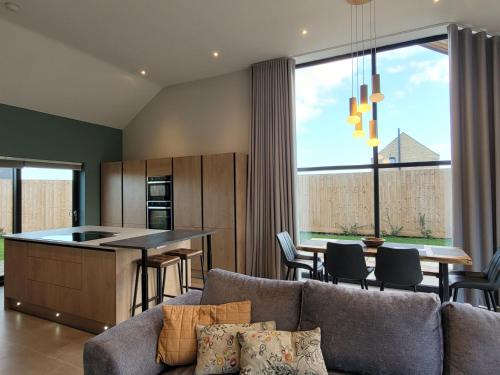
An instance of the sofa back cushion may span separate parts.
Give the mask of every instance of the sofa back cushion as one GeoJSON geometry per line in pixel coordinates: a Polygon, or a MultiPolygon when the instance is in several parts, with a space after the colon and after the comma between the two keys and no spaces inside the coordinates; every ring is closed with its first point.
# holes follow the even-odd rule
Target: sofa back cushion
{"type": "Polygon", "coordinates": [[[250,300],[252,303],[252,322],[262,322],[272,320],[276,322],[276,329],[281,330],[292,331],[298,328],[302,289],[303,282],[296,282],[262,279],[222,270],[218,269],[214,269],[209,272],[200,304],[219,304],[244,300],[250,300]]]}
{"type": "Polygon", "coordinates": [[[444,337],[444,349],[445,353],[444,368],[444,374],[495,374],[500,372],[500,314],[480,309],[467,304],[451,303],[443,304],[442,310],[444,337]]]}
{"type": "Polygon", "coordinates": [[[368,291],[312,281],[308,281],[304,284],[300,325],[300,330],[309,330],[319,326],[322,334],[321,343],[327,369],[364,374],[407,374],[413,373],[430,374],[441,374],[443,353],[440,307],[440,302],[437,296],[432,294],[368,291]]]}

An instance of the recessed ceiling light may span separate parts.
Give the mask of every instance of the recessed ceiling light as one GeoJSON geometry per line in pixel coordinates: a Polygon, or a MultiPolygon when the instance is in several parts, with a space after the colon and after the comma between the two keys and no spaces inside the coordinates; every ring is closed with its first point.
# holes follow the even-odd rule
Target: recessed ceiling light
{"type": "Polygon", "coordinates": [[[8,1],[4,3],[4,7],[8,10],[12,12],[16,12],[20,10],[20,6],[16,3],[14,2],[8,1]]]}
{"type": "Polygon", "coordinates": [[[212,55],[214,58],[218,58],[219,56],[219,52],[218,51],[214,51],[213,50],[212,55]]]}
{"type": "Polygon", "coordinates": [[[140,72],[142,76],[146,76],[147,74],[148,73],[144,70],[140,70],[142,71],[140,72]]]}
{"type": "Polygon", "coordinates": [[[302,29],[301,31],[301,35],[304,36],[308,34],[308,30],[306,29],[302,29]]]}
{"type": "Polygon", "coordinates": [[[441,0],[433,0],[433,3],[436,4],[441,0]]]}

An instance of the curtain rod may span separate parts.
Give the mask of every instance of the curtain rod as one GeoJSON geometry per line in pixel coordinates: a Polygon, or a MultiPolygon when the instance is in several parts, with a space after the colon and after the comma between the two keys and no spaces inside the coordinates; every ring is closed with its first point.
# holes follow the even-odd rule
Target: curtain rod
{"type": "MultiPolygon", "coordinates": [[[[378,41],[394,37],[431,29],[441,27],[446,27],[452,24],[457,25],[460,29],[468,28],[475,32],[486,32],[490,37],[495,35],[490,33],[486,30],[487,29],[474,27],[475,26],[449,21],[451,22],[444,22],[420,27],[397,32],[377,37],[378,41]]],[[[350,47],[350,43],[346,43],[344,44],[335,46],[313,51],[308,52],[293,56],[294,58],[298,58],[307,56],[316,53],[331,51],[344,48],[350,47]]],[[[500,36],[500,33],[495,34],[500,36]]],[[[367,39],[368,42],[372,39],[367,39]]]]}

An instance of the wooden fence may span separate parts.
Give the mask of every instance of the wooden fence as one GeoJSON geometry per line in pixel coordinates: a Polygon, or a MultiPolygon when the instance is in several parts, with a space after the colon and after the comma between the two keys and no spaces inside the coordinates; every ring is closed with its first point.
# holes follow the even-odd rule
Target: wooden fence
{"type": "MultiPolygon", "coordinates": [[[[72,224],[72,181],[56,180],[24,180],[22,183],[22,228],[23,232],[64,227],[70,227],[72,224]]],[[[12,230],[12,180],[0,179],[0,227],[7,233],[12,230]]]]}
{"type": "MultiPolygon", "coordinates": [[[[380,208],[381,230],[386,235],[393,235],[418,237],[429,236],[440,238],[451,237],[451,170],[447,168],[413,168],[409,169],[380,170],[380,208]]],[[[299,175],[297,180],[299,225],[300,231],[306,231],[330,233],[356,232],[364,235],[373,234],[373,173],[360,171],[351,173],[305,174],[299,175]]]]}

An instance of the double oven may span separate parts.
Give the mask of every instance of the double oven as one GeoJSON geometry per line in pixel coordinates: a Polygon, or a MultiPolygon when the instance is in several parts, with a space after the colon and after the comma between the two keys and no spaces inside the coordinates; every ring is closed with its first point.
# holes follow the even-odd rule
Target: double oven
{"type": "Polygon", "coordinates": [[[148,177],[147,184],[147,225],[149,229],[172,230],[173,228],[173,191],[172,176],[158,176],[156,177],[148,177]]]}

